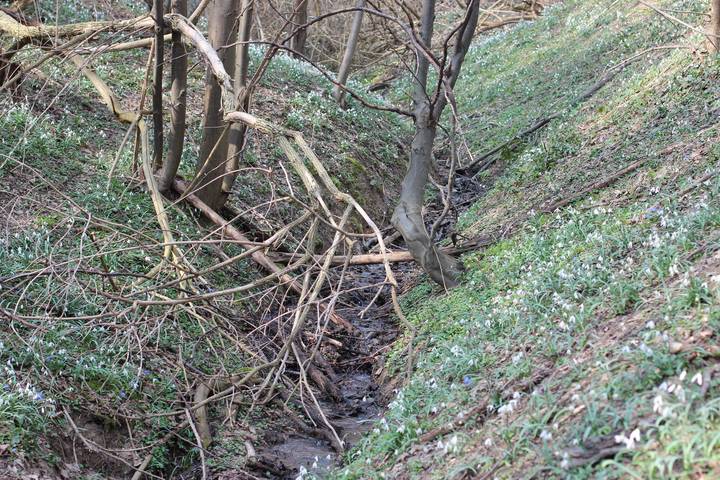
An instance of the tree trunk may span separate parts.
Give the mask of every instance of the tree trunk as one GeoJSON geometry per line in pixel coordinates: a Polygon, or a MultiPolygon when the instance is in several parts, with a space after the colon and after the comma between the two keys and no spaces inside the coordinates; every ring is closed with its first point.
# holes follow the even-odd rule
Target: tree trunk
{"type": "MultiPolygon", "coordinates": [[[[215,210],[221,207],[226,197],[222,193],[222,179],[224,175],[228,149],[227,134],[223,120],[222,95],[221,88],[209,67],[206,74],[206,87],[204,101],[203,138],[201,144],[196,173],[199,177],[197,195],[201,200],[215,210]]],[[[237,19],[236,0],[214,0],[208,8],[208,32],[209,40],[213,48],[217,50],[226,70],[229,75],[233,75],[235,60],[234,56],[235,48],[222,48],[234,42],[234,28],[237,19]]]]}
{"type": "Polygon", "coordinates": [[[712,53],[718,53],[720,50],[720,0],[711,0],[711,23],[709,31],[710,36],[708,40],[709,48],[712,53]]]}
{"type": "MultiPolygon", "coordinates": [[[[186,124],[187,70],[187,51],[183,42],[181,33],[174,30],[172,34],[171,69],[172,82],[171,87],[171,122],[168,143],[168,154],[158,181],[160,191],[165,192],[170,190],[180,164],[184,146],[184,139],[186,124]]],[[[171,11],[187,17],[187,0],[172,0],[171,11]]]]}
{"type": "MultiPolygon", "coordinates": [[[[297,28],[307,23],[308,19],[307,9],[308,7],[308,0],[295,0],[292,28],[297,28]]],[[[290,47],[293,51],[301,55],[305,55],[305,48],[307,36],[307,32],[306,28],[300,28],[295,35],[291,38],[290,47]]]]}
{"type": "Polygon", "coordinates": [[[409,169],[403,181],[400,199],[392,218],[392,223],[402,235],[409,251],[413,257],[435,282],[447,288],[457,286],[457,277],[461,270],[460,264],[451,256],[439,250],[434,244],[427,232],[422,213],[424,192],[432,162],[432,150],[436,134],[436,127],[433,123],[427,110],[423,114],[423,118],[416,119],[416,128],[411,148],[409,169]]]}
{"type": "MultiPolygon", "coordinates": [[[[457,260],[439,250],[434,244],[428,233],[422,216],[423,198],[432,162],[432,151],[438,124],[447,101],[446,88],[452,88],[457,80],[463,60],[469,48],[477,23],[479,8],[479,0],[471,0],[468,4],[465,18],[456,32],[456,42],[450,63],[441,74],[443,81],[439,83],[435,94],[428,93],[428,81],[429,59],[418,49],[413,97],[415,132],[411,148],[409,167],[402,184],[400,199],[392,218],[392,223],[402,235],[412,256],[430,276],[433,280],[447,288],[457,285],[458,279],[462,266],[457,260]],[[437,99],[433,105],[431,98],[437,99]]],[[[430,52],[435,14],[435,0],[423,0],[420,38],[426,50],[430,52]]]]}
{"type": "MultiPolygon", "coordinates": [[[[240,16],[236,50],[235,80],[235,87],[238,100],[237,105],[245,112],[249,111],[250,93],[247,89],[249,61],[249,44],[252,25],[254,0],[243,0],[240,16]]],[[[226,198],[230,193],[238,173],[239,161],[245,140],[247,127],[244,123],[236,122],[231,127],[229,134],[228,160],[226,164],[225,174],[222,185],[222,193],[226,198]]]]}
{"type": "Polygon", "coordinates": [[[164,52],[164,0],[154,0],[153,9],[152,13],[155,20],[155,64],[153,80],[153,122],[154,144],[154,170],[158,170],[162,167],[163,159],[163,131],[162,88],[163,74],[164,52]]]}
{"type": "MultiPolygon", "coordinates": [[[[363,18],[364,13],[361,9],[355,13],[343,58],[338,73],[337,82],[342,85],[345,85],[348,79],[355,51],[357,46],[363,18]]],[[[344,91],[340,86],[336,85],[333,91],[333,95],[335,99],[341,106],[344,105],[344,91]]],[[[357,8],[365,8],[366,0],[359,0],[357,4],[357,8]]]]}

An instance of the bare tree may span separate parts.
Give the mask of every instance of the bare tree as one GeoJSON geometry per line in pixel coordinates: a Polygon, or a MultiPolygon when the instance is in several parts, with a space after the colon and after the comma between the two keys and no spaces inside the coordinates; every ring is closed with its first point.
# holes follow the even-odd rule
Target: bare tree
{"type": "Polygon", "coordinates": [[[412,256],[435,281],[447,287],[456,286],[460,265],[457,260],[437,248],[427,232],[422,214],[424,193],[432,163],[432,152],[438,125],[445,107],[452,98],[452,90],[459,76],[462,65],[471,43],[478,20],[479,0],[471,0],[468,4],[463,21],[451,34],[455,42],[451,57],[437,61],[431,52],[436,0],[424,0],[421,17],[420,36],[416,50],[417,57],[412,97],[415,129],[411,147],[409,168],[403,182],[399,201],[392,218],[393,224],[402,235],[412,256]],[[440,69],[439,80],[431,87],[429,75],[430,60],[440,69]]]}
{"type": "MultiPolygon", "coordinates": [[[[179,167],[184,146],[184,139],[186,124],[187,78],[187,52],[180,33],[175,29],[172,34],[171,69],[171,121],[169,133],[167,157],[159,176],[158,184],[161,191],[166,192],[170,189],[179,167]]],[[[171,7],[172,13],[187,16],[187,0],[172,0],[171,7]]]]}
{"type": "Polygon", "coordinates": [[[720,0],[711,0],[711,23],[708,38],[709,47],[712,53],[717,53],[720,51],[720,0]]]}
{"type": "MultiPolygon", "coordinates": [[[[197,197],[212,208],[216,209],[221,206],[224,198],[222,186],[228,150],[227,138],[229,129],[223,120],[223,91],[212,71],[208,67],[204,104],[203,134],[197,166],[197,176],[198,186],[197,197]]],[[[235,49],[227,47],[235,40],[235,30],[237,15],[237,2],[233,0],[213,0],[208,9],[208,38],[212,46],[218,53],[228,74],[232,76],[235,68],[235,49]]]]}
{"type": "Polygon", "coordinates": [[[290,41],[290,48],[295,52],[301,55],[305,55],[305,48],[307,37],[307,29],[301,26],[306,24],[308,20],[308,0],[295,0],[293,15],[293,27],[298,29],[297,31],[290,41]]]}
{"type": "MultiPolygon", "coordinates": [[[[343,58],[338,72],[337,83],[344,85],[347,81],[355,52],[357,46],[363,18],[364,14],[364,9],[366,5],[366,0],[359,0],[357,4],[358,9],[355,13],[343,58]]],[[[344,103],[344,90],[337,84],[333,91],[333,95],[336,101],[343,106],[344,103]]]]}

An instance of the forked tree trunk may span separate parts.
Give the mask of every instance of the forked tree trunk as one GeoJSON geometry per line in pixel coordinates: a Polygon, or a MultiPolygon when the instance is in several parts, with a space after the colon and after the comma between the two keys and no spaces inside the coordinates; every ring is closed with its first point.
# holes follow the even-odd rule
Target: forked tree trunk
{"type": "Polygon", "coordinates": [[[709,30],[709,36],[708,40],[710,51],[717,54],[720,50],[720,0],[711,0],[711,24],[709,30]]]}
{"type": "MultiPolygon", "coordinates": [[[[337,82],[342,85],[345,85],[349,77],[350,70],[358,41],[364,14],[364,10],[358,10],[355,13],[343,58],[338,73],[337,82]]],[[[336,85],[333,91],[333,95],[335,99],[340,105],[344,105],[344,91],[340,86],[336,85]]],[[[365,8],[366,0],[359,0],[357,4],[357,8],[365,8]]]]}
{"type": "MultiPolygon", "coordinates": [[[[196,173],[199,177],[197,183],[198,189],[195,193],[201,200],[215,210],[219,209],[226,198],[222,193],[222,184],[228,152],[227,131],[223,122],[222,93],[220,85],[209,68],[206,74],[206,87],[204,99],[203,136],[201,144],[196,173]]],[[[234,42],[237,17],[237,2],[233,0],[215,0],[208,6],[208,35],[211,45],[218,53],[228,74],[233,75],[235,64],[235,48],[223,48],[234,42]]]]}
{"type": "MultiPolygon", "coordinates": [[[[422,215],[424,193],[432,163],[432,152],[438,124],[447,101],[445,93],[447,88],[452,88],[458,78],[461,66],[471,42],[477,23],[479,8],[479,0],[470,0],[463,22],[456,32],[456,41],[453,53],[442,75],[444,80],[436,93],[428,92],[428,78],[429,62],[426,56],[418,51],[413,97],[415,132],[411,148],[409,169],[402,183],[400,199],[392,218],[392,223],[402,235],[411,254],[433,280],[447,288],[457,285],[461,264],[455,259],[439,250],[429,236],[422,215]],[[437,99],[432,103],[431,98],[437,99]]],[[[428,51],[430,50],[435,16],[435,0],[423,0],[420,39],[428,51]]]]}
{"type": "MultiPolygon", "coordinates": [[[[172,34],[171,67],[171,122],[168,141],[168,153],[163,168],[160,173],[158,181],[160,192],[166,192],[172,188],[172,184],[180,164],[184,145],[184,139],[186,124],[187,57],[187,51],[183,42],[181,33],[174,30],[172,34]]],[[[187,17],[187,0],[172,0],[171,11],[187,17]]]]}
{"type": "MultiPolygon", "coordinates": [[[[243,0],[240,13],[239,25],[236,50],[235,85],[238,100],[237,105],[245,112],[249,112],[250,94],[247,88],[249,61],[249,44],[252,26],[254,0],[243,0]]],[[[222,185],[222,193],[226,198],[230,193],[238,173],[239,161],[245,141],[247,126],[241,122],[235,122],[231,127],[229,135],[228,159],[222,185]]]]}
{"type": "MultiPolygon", "coordinates": [[[[292,28],[297,28],[306,24],[308,20],[308,16],[307,12],[308,8],[308,0],[295,0],[294,5],[294,10],[292,28]]],[[[305,49],[307,37],[307,32],[306,28],[300,28],[295,35],[291,38],[290,47],[293,51],[305,56],[305,49]]]]}

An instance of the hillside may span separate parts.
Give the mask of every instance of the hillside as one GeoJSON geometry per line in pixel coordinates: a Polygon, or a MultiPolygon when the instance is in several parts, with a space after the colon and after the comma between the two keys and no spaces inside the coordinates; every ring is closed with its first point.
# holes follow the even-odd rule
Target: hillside
{"type": "MultiPolygon", "coordinates": [[[[702,37],[635,2],[569,0],[545,11],[544,16],[476,43],[457,91],[468,140],[478,156],[549,116],[560,115],[545,128],[504,148],[493,166],[476,177],[492,188],[462,215],[459,223],[465,236],[485,235],[497,240],[489,249],[462,257],[467,270],[461,286],[447,294],[424,282],[403,298],[415,329],[415,367],[407,384],[401,344],[390,364],[398,391],[381,424],[349,457],[351,464],[337,474],[339,478],[713,478],[719,473],[717,354],[720,279],[717,127],[718,61],[702,52],[702,37]],[[609,75],[616,75],[587,100],[576,100],[609,75]]],[[[655,2],[666,11],[677,12],[688,24],[702,24],[702,16],[686,13],[701,7],[690,1],[655,2]]]]}
{"type": "MultiPolygon", "coordinates": [[[[445,291],[411,262],[393,263],[403,315],[397,315],[383,265],[351,265],[352,254],[378,254],[362,216],[343,212],[337,193],[316,204],[281,143],[257,130],[250,131],[229,203],[219,212],[229,221],[222,227],[211,222],[174,192],[163,201],[180,254],[168,261],[164,232],[143,179],[130,131],[107,112],[91,83],[70,63],[54,57],[26,75],[20,94],[0,96],[0,412],[0,478],[13,479],[313,479],[648,479],[720,477],[720,188],[719,169],[720,57],[708,53],[702,33],[687,27],[707,23],[707,5],[692,1],[548,0],[540,17],[476,36],[456,86],[460,166],[454,190],[456,205],[437,238],[480,245],[460,257],[465,268],[458,287],[445,291]],[[260,250],[292,274],[300,292],[278,274],[276,286],[248,252],[260,250]],[[226,236],[228,224],[249,237],[244,243],[226,236]],[[296,218],[313,219],[310,229],[299,228],[296,218]]],[[[352,98],[344,110],[331,98],[332,84],[307,63],[281,52],[273,58],[253,97],[252,114],[302,134],[329,173],[331,183],[361,203],[397,252],[404,247],[389,225],[410,151],[412,121],[389,112],[368,109],[352,98]]],[[[151,91],[142,76],[151,64],[147,48],[84,57],[128,108],[142,109],[140,98],[151,91]]],[[[189,68],[187,144],[178,175],[190,181],[199,157],[206,76],[201,59],[189,68]]],[[[349,84],[377,106],[393,101],[405,109],[413,77],[386,73],[380,59],[349,84]],[[366,93],[380,78],[379,93],[366,93]]],[[[446,110],[434,152],[437,168],[424,196],[427,224],[442,210],[441,188],[452,154],[450,113],[446,110]]],[[[94,1],[39,2],[41,10],[59,23],[105,19],[94,1]]],[[[134,18],[145,6],[126,0],[111,3],[113,20],[134,18]]],[[[445,29],[455,20],[454,2],[443,2],[438,22],[445,29]]],[[[24,49],[15,59],[27,65],[43,57],[41,49],[24,49]]],[[[251,72],[259,66],[268,46],[250,47],[251,72]]]]}

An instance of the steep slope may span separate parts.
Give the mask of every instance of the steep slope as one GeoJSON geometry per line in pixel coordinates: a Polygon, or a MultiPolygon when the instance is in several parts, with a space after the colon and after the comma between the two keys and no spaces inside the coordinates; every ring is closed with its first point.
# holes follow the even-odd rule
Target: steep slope
{"type": "MultiPolygon", "coordinates": [[[[502,149],[491,169],[478,177],[492,187],[458,222],[466,236],[495,236],[495,245],[464,257],[467,272],[460,287],[446,294],[425,282],[406,295],[403,303],[415,328],[415,369],[407,382],[402,341],[388,365],[400,386],[383,421],[349,457],[349,466],[337,473],[339,478],[709,478],[720,476],[718,349],[720,322],[720,218],[717,138],[720,63],[702,52],[703,38],[637,2],[571,0],[547,10],[543,18],[483,40],[472,50],[458,94],[468,139],[477,157],[510,139],[542,119],[557,115],[545,128],[502,149]]],[[[691,24],[702,25],[704,3],[666,0],[654,3],[691,24]]]]}

